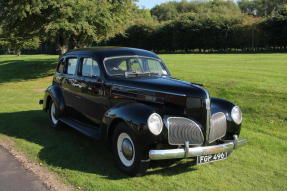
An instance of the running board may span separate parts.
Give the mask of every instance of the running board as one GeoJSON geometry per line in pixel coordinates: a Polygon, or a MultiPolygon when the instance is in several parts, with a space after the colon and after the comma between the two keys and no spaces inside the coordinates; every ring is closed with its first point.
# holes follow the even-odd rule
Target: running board
{"type": "Polygon", "coordinates": [[[85,135],[94,139],[99,140],[103,138],[102,133],[102,128],[99,126],[90,126],[82,123],[78,121],[71,118],[61,118],[60,121],[71,127],[85,135]]]}

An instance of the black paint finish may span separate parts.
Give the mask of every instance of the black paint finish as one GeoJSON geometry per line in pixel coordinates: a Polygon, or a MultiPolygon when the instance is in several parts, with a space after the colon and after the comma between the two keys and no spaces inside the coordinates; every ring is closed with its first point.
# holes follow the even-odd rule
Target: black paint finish
{"type": "Polygon", "coordinates": [[[176,79],[169,75],[163,76],[154,75],[150,76],[124,77],[112,77],[107,74],[103,65],[105,58],[121,56],[140,56],[149,57],[160,60],[158,56],[151,52],[143,50],[130,48],[106,47],[101,48],[81,49],[72,51],[65,54],[62,58],[65,62],[67,58],[72,57],[79,58],[77,69],[80,68],[80,62],[81,58],[93,58],[99,65],[101,72],[100,76],[90,77],[81,76],[78,70],[72,75],[65,74],[65,70],[61,72],[55,72],[53,83],[54,84],[47,89],[44,101],[44,109],[47,109],[48,103],[50,99],[54,100],[56,106],[61,112],[60,116],[68,116],[97,130],[100,127],[104,139],[109,139],[117,123],[123,121],[133,130],[142,144],[148,147],[154,147],[159,144],[167,144],[167,129],[165,126],[163,131],[159,136],[155,136],[148,131],[147,124],[147,120],[150,115],[155,112],[159,113],[164,118],[167,116],[178,116],[190,118],[200,123],[205,131],[207,111],[206,110],[205,99],[211,99],[211,114],[218,112],[222,112],[226,114],[228,127],[227,132],[226,139],[231,139],[233,134],[239,134],[241,126],[236,125],[231,118],[230,114],[231,110],[234,105],[230,102],[219,98],[209,98],[208,92],[202,87],[197,84],[176,79]]]}

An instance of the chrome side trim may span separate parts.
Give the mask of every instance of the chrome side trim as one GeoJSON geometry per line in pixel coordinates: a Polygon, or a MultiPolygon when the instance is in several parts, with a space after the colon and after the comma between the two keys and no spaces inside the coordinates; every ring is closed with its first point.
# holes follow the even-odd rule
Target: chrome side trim
{"type": "Polygon", "coordinates": [[[129,89],[130,91],[135,90],[135,91],[140,90],[148,92],[159,93],[167,94],[171,95],[180,96],[186,97],[186,94],[175,93],[171,92],[163,91],[159,91],[153,90],[142,88],[136,87],[138,88],[123,85],[119,84],[115,84],[112,86],[114,86],[113,88],[117,87],[121,87],[129,89]]]}
{"type": "Polygon", "coordinates": [[[248,141],[249,140],[245,139],[238,140],[237,137],[233,137],[236,139],[226,143],[217,145],[207,146],[202,147],[186,148],[175,149],[163,150],[150,150],[149,152],[149,156],[150,160],[155,160],[172,159],[190,157],[202,156],[207,155],[223,152],[230,152],[236,149],[245,145],[248,141]]]}

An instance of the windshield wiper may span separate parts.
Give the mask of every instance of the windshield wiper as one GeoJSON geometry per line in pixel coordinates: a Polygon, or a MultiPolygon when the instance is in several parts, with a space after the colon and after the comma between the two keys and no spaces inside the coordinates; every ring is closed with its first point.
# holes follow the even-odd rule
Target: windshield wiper
{"type": "Polygon", "coordinates": [[[126,74],[113,74],[110,76],[124,76],[126,74]]]}
{"type": "Polygon", "coordinates": [[[153,72],[144,72],[144,74],[153,75],[161,75],[159,73],[153,72]]]}
{"type": "Polygon", "coordinates": [[[125,76],[128,77],[131,75],[139,76],[144,74],[143,73],[135,72],[125,72],[125,76]]]}
{"type": "Polygon", "coordinates": [[[125,72],[125,76],[128,77],[130,75],[140,76],[149,75],[149,76],[152,75],[160,75],[158,73],[152,72],[125,72]]]}

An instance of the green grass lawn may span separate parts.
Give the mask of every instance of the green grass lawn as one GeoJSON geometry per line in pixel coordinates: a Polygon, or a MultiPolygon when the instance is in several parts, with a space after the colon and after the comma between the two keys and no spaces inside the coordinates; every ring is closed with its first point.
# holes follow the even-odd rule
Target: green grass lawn
{"type": "Polygon", "coordinates": [[[112,156],[110,152],[103,143],[94,141],[68,128],[56,131],[49,128],[47,114],[42,111],[38,102],[43,96],[42,89],[47,88],[51,83],[51,78],[58,56],[39,55],[35,56],[0,56],[0,139],[4,135],[12,138],[16,143],[15,148],[27,154],[30,159],[42,164],[50,170],[58,174],[67,183],[84,190],[205,190],[259,190],[287,190],[287,54],[251,54],[201,55],[179,54],[177,55],[160,55],[166,63],[174,76],[185,80],[204,84],[212,96],[228,99],[241,106],[244,116],[242,132],[241,136],[249,139],[248,146],[234,152],[227,160],[200,166],[191,166],[192,160],[184,160],[177,164],[162,162],[153,162],[146,176],[133,178],[128,177],[117,170],[114,166],[112,156]]]}

